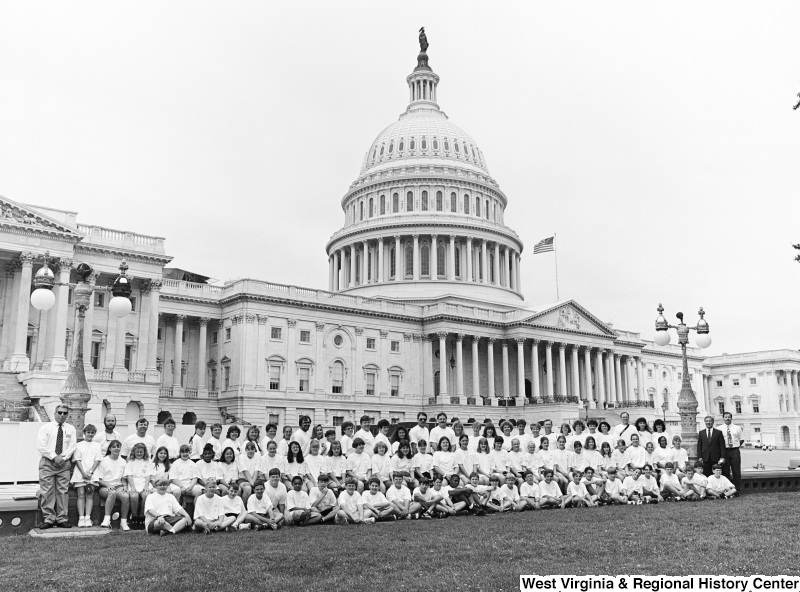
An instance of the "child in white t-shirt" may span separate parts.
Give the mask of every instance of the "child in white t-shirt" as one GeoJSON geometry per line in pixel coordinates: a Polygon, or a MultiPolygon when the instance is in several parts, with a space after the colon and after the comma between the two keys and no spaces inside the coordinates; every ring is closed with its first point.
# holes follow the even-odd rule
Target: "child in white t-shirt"
{"type": "Polygon", "coordinates": [[[543,509],[548,507],[561,508],[562,498],[561,490],[554,478],[554,473],[553,469],[546,468],[543,474],[544,480],[539,483],[540,497],[540,505],[543,509]]]}
{"type": "Polygon", "coordinates": [[[411,453],[410,443],[406,440],[401,442],[395,455],[391,457],[390,461],[391,481],[394,482],[394,476],[401,476],[404,484],[412,490],[416,485],[413,475],[413,460],[411,453]]]}
{"type": "Polygon", "coordinates": [[[284,515],[286,506],[287,489],[280,479],[280,469],[274,468],[269,471],[268,480],[265,486],[265,495],[268,496],[272,504],[276,523],[280,527],[285,521],[284,515]]]}
{"type": "Polygon", "coordinates": [[[603,499],[609,504],[629,504],[629,499],[623,487],[623,483],[621,479],[619,479],[617,468],[613,466],[609,466],[607,470],[608,477],[605,482],[603,488],[603,499]]]}
{"type": "Polygon", "coordinates": [[[257,443],[253,441],[247,441],[244,446],[244,452],[238,456],[236,466],[238,473],[238,482],[240,486],[241,497],[246,507],[254,488],[256,481],[265,481],[259,474],[262,458],[257,452],[257,443]]]}
{"type": "Polygon", "coordinates": [[[503,489],[507,500],[511,505],[509,511],[521,512],[527,505],[521,502],[519,491],[516,484],[516,480],[513,474],[509,473],[506,477],[506,481],[502,488],[503,489]]]}
{"type": "MultiPolygon", "coordinates": [[[[394,514],[394,507],[386,498],[380,490],[382,485],[381,481],[378,477],[374,476],[369,479],[369,489],[362,494],[358,503],[361,505],[365,524],[371,524],[379,520],[386,518],[394,514]]],[[[380,447],[387,448],[382,441],[378,441],[375,446],[376,451],[380,447]]]]}
{"type": "Polygon", "coordinates": [[[703,465],[702,461],[697,461],[694,467],[694,472],[684,477],[682,483],[683,487],[682,498],[690,500],[701,500],[706,498],[707,479],[703,474],[703,465]]]}
{"type": "Polygon", "coordinates": [[[363,522],[363,506],[359,503],[361,495],[356,489],[357,485],[356,479],[348,476],[345,480],[345,490],[340,493],[338,500],[338,509],[335,520],[336,525],[346,525],[352,522],[356,524],[363,522]]]}
{"type": "Polygon", "coordinates": [[[730,498],[734,496],[736,492],[735,487],[730,480],[722,474],[722,468],[719,464],[712,465],[713,474],[707,480],[707,484],[706,491],[708,496],[715,499],[720,498],[730,498]]]}
{"type": "Polygon", "coordinates": [[[523,462],[525,457],[521,449],[520,439],[514,437],[511,441],[511,449],[507,454],[508,470],[513,475],[517,486],[521,485],[524,481],[524,473],[523,462]]]}
{"type": "Polygon", "coordinates": [[[412,495],[412,499],[420,508],[418,515],[419,518],[426,519],[431,519],[436,505],[430,486],[430,481],[424,478],[420,480],[419,486],[414,491],[412,495]]]}
{"type": "Polygon", "coordinates": [[[660,489],[656,480],[652,472],[652,465],[646,463],[643,468],[643,473],[640,479],[642,486],[642,495],[644,503],[654,503],[663,502],[663,499],[660,493],[660,489]]]}
{"type": "Polygon", "coordinates": [[[414,470],[414,477],[417,482],[424,478],[429,480],[432,478],[433,470],[433,459],[432,455],[427,454],[427,442],[424,438],[417,441],[417,448],[418,452],[413,456],[412,463],[414,470]]]}
{"type": "Polygon", "coordinates": [[[145,531],[150,534],[158,534],[162,536],[179,532],[187,526],[191,526],[192,522],[191,517],[180,505],[177,499],[168,491],[170,485],[169,476],[160,474],[155,480],[155,492],[148,496],[144,506],[145,516],[145,531]]]}
{"type": "MultiPolygon", "coordinates": [[[[451,488],[449,484],[445,484],[443,478],[438,474],[434,479],[433,483],[432,494],[437,503],[434,511],[436,516],[440,518],[445,518],[456,513],[454,504],[449,494],[451,488]]],[[[457,477],[459,476],[454,474],[450,478],[457,477]]]]}
{"type": "Polygon", "coordinates": [[[163,425],[165,432],[156,439],[155,444],[155,448],[157,449],[162,446],[167,447],[170,462],[172,462],[178,458],[180,449],[180,444],[177,438],[173,436],[176,426],[175,420],[170,417],[165,420],[163,425]]]}
{"type": "Polygon", "coordinates": [[[255,482],[253,489],[253,493],[248,499],[246,507],[248,512],[245,521],[251,524],[254,530],[263,530],[269,528],[276,530],[279,528],[271,500],[265,493],[266,483],[260,480],[255,482]]]}
{"type": "MultiPolygon", "coordinates": [[[[225,528],[223,521],[225,517],[221,499],[216,493],[216,482],[214,478],[209,478],[206,483],[203,495],[195,499],[194,520],[194,524],[193,529],[198,532],[205,532],[205,534],[222,530],[225,528]]],[[[233,523],[232,519],[228,524],[233,523]]]]}
{"type": "Polygon", "coordinates": [[[89,424],[83,428],[84,440],[78,443],[72,458],[75,464],[71,481],[76,490],[79,518],[78,527],[92,527],[91,514],[94,498],[93,493],[98,483],[95,473],[103,457],[100,443],[92,441],[97,432],[95,425],[89,424]]]}
{"type": "Polygon", "coordinates": [[[221,443],[222,425],[218,423],[216,423],[211,426],[211,437],[207,440],[206,445],[212,445],[214,452],[214,460],[216,461],[220,460],[220,456],[222,451],[221,443]]]}
{"type": "Polygon", "coordinates": [[[226,435],[226,439],[222,442],[221,447],[222,452],[228,447],[232,448],[237,459],[242,452],[242,448],[239,440],[241,433],[239,427],[235,425],[231,425],[228,429],[226,435]]]}
{"type": "Polygon", "coordinates": [[[641,468],[637,467],[632,467],[632,474],[628,475],[623,481],[623,488],[630,501],[637,504],[642,504],[643,488],[643,484],[640,479],[642,472],[641,468]]]}
{"type": "Polygon", "coordinates": [[[357,485],[358,493],[362,492],[367,485],[372,473],[370,457],[365,452],[366,442],[362,439],[358,437],[353,440],[353,452],[347,457],[346,468],[346,472],[347,476],[355,480],[357,485]]]}
{"type": "Polygon", "coordinates": [[[682,488],[678,477],[674,471],[674,465],[670,460],[664,464],[664,471],[661,477],[661,482],[660,484],[662,497],[667,500],[681,500],[682,488]]]}
{"type": "Polygon", "coordinates": [[[130,525],[144,526],[144,505],[150,492],[150,484],[147,474],[149,457],[147,447],[143,442],[135,443],[130,452],[123,476],[123,482],[127,489],[131,511],[130,525]]]}
{"type": "MultiPolygon", "coordinates": [[[[303,477],[296,475],[291,479],[292,490],[287,493],[285,515],[287,524],[301,526],[313,524],[320,522],[322,518],[320,512],[311,507],[311,503],[308,493],[303,490],[304,482],[303,477]]],[[[296,441],[291,444],[298,444],[296,441]]]]}
{"type": "Polygon", "coordinates": [[[582,474],[579,470],[572,473],[572,479],[567,488],[567,492],[561,504],[562,509],[569,505],[573,507],[588,506],[596,506],[585,485],[581,482],[582,474]]]}
{"type": "Polygon", "coordinates": [[[371,460],[371,477],[378,478],[380,485],[380,491],[385,492],[391,485],[391,459],[388,454],[389,446],[385,441],[376,439],[374,450],[371,460]]]}
{"type": "MultiPolygon", "coordinates": [[[[493,474],[490,478],[490,483],[489,487],[492,488],[489,495],[489,498],[485,506],[486,511],[491,512],[501,512],[508,511],[513,509],[513,504],[508,498],[506,488],[500,486],[500,479],[497,474],[493,474]]],[[[498,440],[502,440],[502,436],[498,436],[495,440],[495,446],[498,446],[498,440]]]]}
{"type": "MultiPolygon", "coordinates": [[[[530,471],[527,471],[524,476],[524,480],[519,490],[521,510],[529,509],[534,510],[540,509],[539,500],[541,494],[539,487],[535,480],[534,474],[530,471]]],[[[534,446],[532,442],[528,446],[534,446]]]]}
{"type": "Polygon", "coordinates": [[[410,489],[406,486],[402,477],[397,474],[393,476],[393,484],[386,493],[387,500],[395,506],[398,519],[410,519],[412,515],[419,511],[421,506],[412,500],[412,494],[410,489]]]}
{"type": "Polygon", "coordinates": [[[225,517],[222,524],[228,532],[232,532],[238,529],[246,529],[250,527],[250,523],[246,524],[244,522],[247,515],[247,511],[239,494],[239,488],[238,483],[230,483],[226,491],[226,495],[222,496],[222,504],[224,516],[225,517]]]}
{"type": "Polygon", "coordinates": [[[309,494],[309,499],[311,503],[311,508],[316,510],[320,514],[322,523],[333,522],[336,516],[336,509],[337,501],[333,490],[329,487],[330,481],[327,474],[321,473],[317,481],[317,486],[312,488],[309,494]]]}

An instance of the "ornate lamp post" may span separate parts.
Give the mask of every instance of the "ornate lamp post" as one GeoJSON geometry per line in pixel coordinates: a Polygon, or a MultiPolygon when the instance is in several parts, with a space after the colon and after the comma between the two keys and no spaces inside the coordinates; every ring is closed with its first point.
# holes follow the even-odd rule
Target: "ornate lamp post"
{"type": "Polygon", "coordinates": [[[666,400],[662,403],[661,407],[663,414],[663,420],[666,427],[666,411],[668,407],[666,400]]]}
{"type": "Polygon", "coordinates": [[[585,422],[588,423],[589,415],[588,410],[589,412],[590,403],[588,399],[588,398],[584,400],[583,400],[582,404],[584,408],[585,412],[585,422]]]}
{"type": "Polygon", "coordinates": [[[667,345],[670,341],[670,335],[667,329],[676,329],[678,334],[678,342],[681,346],[682,352],[682,386],[677,404],[681,421],[681,432],[682,444],[687,450],[690,461],[696,460],[697,430],[697,411],[698,403],[689,378],[687,352],[688,338],[690,330],[695,330],[697,334],[695,341],[697,346],[704,349],[710,346],[709,326],[704,317],[705,313],[702,307],[698,311],[700,319],[695,327],[688,327],[683,321],[683,312],[677,312],[676,317],[680,320],[678,325],[669,325],[663,315],[664,309],[660,303],[657,309],[659,314],[655,323],[656,328],[655,343],[662,346],[667,345]]]}

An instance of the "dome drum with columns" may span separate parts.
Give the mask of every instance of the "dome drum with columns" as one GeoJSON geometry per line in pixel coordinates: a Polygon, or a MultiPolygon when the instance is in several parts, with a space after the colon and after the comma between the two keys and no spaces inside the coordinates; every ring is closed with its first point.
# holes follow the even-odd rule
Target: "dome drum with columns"
{"type": "Polygon", "coordinates": [[[521,304],[522,299],[519,263],[523,245],[517,234],[503,223],[507,198],[489,174],[483,154],[473,139],[450,121],[436,102],[439,77],[427,66],[427,54],[408,78],[410,104],[398,120],[380,133],[365,155],[360,174],[342,200],[346,225],[332,236],[327,246],[329,258],[329,290],[373,297],[420,300],[448,297],[475,299],[508,305],[521,304]]]}

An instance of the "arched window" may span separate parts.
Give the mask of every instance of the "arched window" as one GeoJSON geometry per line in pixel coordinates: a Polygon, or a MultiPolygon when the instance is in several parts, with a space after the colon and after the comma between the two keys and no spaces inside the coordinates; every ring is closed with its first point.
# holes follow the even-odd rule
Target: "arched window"
{"type": "Polygon", "coordinates": [[[412,138],[410,141],[410,150],[415,150],[415,139],[412,138]]]}
{"type": "Polygon", "coordinates": [[[456,153],[460,153],[459,145],[457,141],[454,141],[454,145],[455,151],[456,153]]]}
{"type": "Polygon", "coordinates": [[[374,213],[374,202],[373,198],[369,197],[368,210],[368,215],[370,218],[373,217],[374,213]]]}
{"type": "Polygon", "coordinates": [[[453,214],[457,212],[457,194],[454,192],[452,192],[450,198],[450,210],[453,214]]]}
{"type": "Polygon", "coordinates": [[[485,217],[488,221],[489,217],[489,200],[486,200],[485,204],[485,208],[484,213],[485,213],[485,217]]]}
{"type": "Polygon", "coordinates": [[[407,279],[413,277],[413,249],[411,245],[407,245],[405,251],[405,275],[407,279]]]}
{"type": "Polygon", "coordinates": [[[439,211],[443,211],[443,195],[441,191],[437,191],[436,196],[436,210],[439,211]]]}
{"type": "Polygon", "coordinates": [[[331,365],[331,393],[336,394],[343,394],[344,370],[344,366],[342,362],[337,360],[331,365]]]}
{"type": "Polygon", "coordinates": [[[364,218],[364,203],[362,200],[360,203],[360,220],[363,220],[364,218]]]}
{"type": "Polygon", "coordinates": [[[459,247],[455,247],[455,276],[460,278],[461,274],[461,251],[459,247]]]}
{"type": "Polygon", "coordinates": [[[665,387],[662,392],[662,402],[666,404],[665,409],[669,409],[669,390],[665,387]]]}
{"type": "Polygon", "coordinates": [[[392,211],[393,213],[397,213],[399,209],[399,197],[397,193],[394,193],[392,199],[392,211]]]}
{"type": "Polygon", "coordinates": [[[438,150],[439,148],[438,138],[434,138],[433,141],[433,148],[434,150],[438,150]]]}
{"type": "Polygon", "coordinates": [[[422,191],[421,196],[421,210],[423,211],[427,211],[428,209],[428,192],[426,191],[422,191]]]}
{"type": "Polygon", "coordinates": [[[424,136],[421,140],[421,148],[422,150],[426,150],[427,148],[427,141],[425,137],[424,136]]]}
{"type": "Polygon", "coordinates": [[[388,153],[391,154],[393,153],[394,144],[393,141],[391,141],[388,148],[388,153]]]}
{"type": "Polygon", "coordinates": [[[449,141],[445,139],[444,142],[444,146],[445,150],[449,152],[450,148],[450,146],[449,141]]]}
{"type": "Polygon", "coordinates": [[[469,197],[466,193],[463,200],[464,206],[464,214],[469,214],[470,212],[470,201],[469,197]]]}
{"type": "Polygon", "coordinates": [[[402,139],[400,139],[398,150],[399,153],[402,153],[404,149],[404,140],[402,139]]]}
{"type": "Polygon", "coordinates": [[[390,278],[394,278],[396,274],[396,265],[395,248],[393,245],[390,249],[390,278]]]}
{"type": "Polygon", "coordinates": [[[423,244],[420,249],[420,266],[421,276],[429,276],[430,272],[430,250],[427,244],[423,244]]]}
{"type": "Polygon", "coordinates": [[[437,277],[444,278],[446,269],[445,268],[445,248],[443,244],[439,244],[437,247],[437,277]]]}
{"type": "Polygon", "coordinates": [[[480,198],[476,196],[475,210],[475,214],[478,218],[479,217],[481,216],[481,205],[480,198]]]}
{"type": "Polygon", "coordinates": [[[464,153],[465,157],[468,157],[468,150],[467,145],[465,142],[463,145],[464,153]]]}
{"type": "Polygon", "coordinates": [[[380,215],[384,215],[386,212],[386,200],[385,195],[381,195],[380,198],[380,215]]]}
{"type": "Polygon", "coordinates": [[[408,193],[407,191],[406,211],[411,213],[414,209],[414,203],[413,192],[409,191],[408,193]]]}
{"type": "Polygon", "coordinates": [[[373,164],[376,158],[377,152],[377,147],[378,146],[374,147],[372,157],[373,164]]]}

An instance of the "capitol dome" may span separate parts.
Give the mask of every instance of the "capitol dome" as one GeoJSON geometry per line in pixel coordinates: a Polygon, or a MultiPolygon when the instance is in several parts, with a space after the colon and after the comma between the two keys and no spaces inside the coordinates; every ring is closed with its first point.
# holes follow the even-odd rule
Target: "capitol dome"
{"type": "Polygon", "coordinates": [[[326,247],[329,258],[329,288],[333,291],[369,297],[421,302],[450,297],[518,305],[522,302],[519,263],[523,245],[518,235],[505,224],[506,197],[489,173],[484,155],[472,137],[450,121],[437,102],[439,76],[429,67],[427,53],[419,53],[417,66],[407,78],[409,104],[398,120],[379,133],[363,158],[360,173],[341,200],[345,219],[343,227],[333,234],[326,247]]]}

